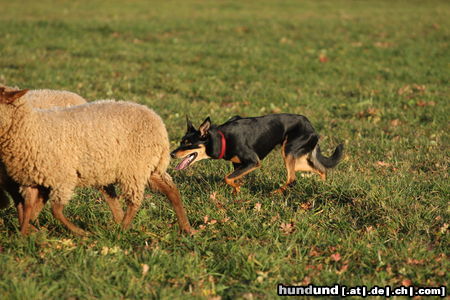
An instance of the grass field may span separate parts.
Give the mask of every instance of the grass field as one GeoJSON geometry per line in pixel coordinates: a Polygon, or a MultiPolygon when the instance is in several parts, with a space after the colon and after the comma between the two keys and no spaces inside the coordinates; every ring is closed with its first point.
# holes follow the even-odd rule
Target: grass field
{"type": "Polygon", "coordinates": [[[182,172],[170,171],[180,189],[191,223],[199,232],[193,237],[179,235],[174,213],[162,195],[148,193],[130,231],[123,232],[114,224],[110,211],[95,190],[80,189],[65,211],[67,217],[93,234],[86,238],[75,237],[53,218],[47,206],[40,216],[40,232],[27,237],[19,236],[16,214],[13,207],[0,211],[0,299],[140,299],[145,298],[182,299],[275,299],[277,283],[304,285],[391,285],[439,286],[449,284],[449,154],[450,3],[446,1],[292,1],[103,1],[99,0],[51,1],[0,1],[0,83],[27,88],[69,89],[91,100],[108,98],[125,99],[147,105],[159,113],[165,122],[174,148],[185,131],[185,113],[198,125],[208,115],[218,124],[234,115],[253,116],[276,112],[288,112],[306,115],[321,135],[321,147],[328,155],[340,141],[345,143],[345,158],[323,183],[316,177],[300,178],[284,197],[269,194],[284,182],[286,174],[278,148],[264,160],[262,168],[249,175],[240,195],[234,196],[222,179],[232,168],[226,161],[203,161],[182,172]]]}

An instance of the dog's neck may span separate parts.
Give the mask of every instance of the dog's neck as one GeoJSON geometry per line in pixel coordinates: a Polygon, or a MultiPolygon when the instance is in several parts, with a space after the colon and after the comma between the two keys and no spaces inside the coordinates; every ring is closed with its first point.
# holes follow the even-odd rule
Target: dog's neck
{"type": "Polygon", "coordinates": [[[225,156],[226,150],[226,141],[225,137],[221,131],[215,126],[213,126],[209,131],[210,138],[210,142],[206,144],[206,151],[208,155],[209,156],[214,159],[221,159],[225,156]]]}

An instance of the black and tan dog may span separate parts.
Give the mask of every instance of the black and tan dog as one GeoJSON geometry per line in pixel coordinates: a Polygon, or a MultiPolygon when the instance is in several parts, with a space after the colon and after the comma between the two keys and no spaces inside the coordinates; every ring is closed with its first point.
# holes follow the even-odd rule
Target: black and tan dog
{"type": "Polygon", "coordinates": [[[240,185],[237,181],[247,174],[261,166],[261,161],[278,145],[282,145],[282,153],[287,171],[287,183],[275,192],[282,192],[296,180],[296,171],[307,171],[319,174],[324,181],[326,177],[327,169],[336,166],[342,156],[343,148],[342,144],[337,147],[331,157],[324,157],[321,153],[318,143],[319,138],[308,119],[302,115],[288,114],[273,114],[264,116],[243,118],[239,116],[235,116],[223,124],[218,126],[212,124],[209,117],[203,122],[197,130],[187,118],[187,131],[181,141],[180,146],[171,153],[173,158],[184,158],[175,169],[182,170],[196,162],[206,158],[230,160],[233,164],[235,170],[225,177],[225,182],[233,187],[235,193],[240,192],[240,185]]]}

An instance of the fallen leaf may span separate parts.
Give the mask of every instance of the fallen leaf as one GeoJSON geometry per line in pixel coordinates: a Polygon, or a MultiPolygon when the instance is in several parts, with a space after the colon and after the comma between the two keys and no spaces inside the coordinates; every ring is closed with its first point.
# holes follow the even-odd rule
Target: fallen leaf
{"type": "Polygon", "coordinates": [[[336,271],[336,273],[340,275],[341,274],[347,271],[348,269],[348,264],[343,265],[340,269],[341,270],[336,271]]]}
{"type": "Polygon", "coordinates": [[[217,192],[214,192],[210,194],[210,199],[212,200],[216,200],[217,198],[217,192]]]}
{"type": "Polygon", "coordinates": [[[305,276],[302,281],[302,285],[306,285],[305,286],[310,284],[311,282],[311,278],[309,276],[305,276]]]}
{"type": "Polygon", "coordinates": [[[341,259],[341,255],[339,253],[335,253],[331,255],[330,256],[331,260],[336,261],[336,262],[340,260],[341,259]]]}
{"type": "Polygon", "coordinates": [[[388,48],[392,46],[392,44],[388,42],[378,42],[374,43],[374,46],[378,48],[388,48]]]}
{"type": "Polygon", "coordinates": [[[431,101],[427,102],[422,100],[420,100],[416,102],[416,105],[420,107],[430,106],[434,106],[437,104],[433,101],[431,101]]]}
{"type": "Polygon", "coordinates": [[[391,120],[390,125],[396,127],[400,125],[401,123],[399,119],[393,119],[395,120],[391,120]]]}
{"type": "Polygon", "coordinates": [[[412,281],[408,279],[404,279],[403,281],[402,279],[401,285],[404,286],[410,286],[412,285],[412,281]]]}
{"type": "Polygon", "coordinates": [[[314,257],[319,256],[319,252],[318,252],[316,247],[314,245],[313,248],[310,249],[309,254],[309,255],[314,257]]]}
{"type": "Polygon", "coordinates": [[[107,255],[109,251],[109,248],[105,246],[103,247],[102,248],[102,249],[100,253],[102,254],[100,255],[107,255]]]}
{"type": "Polygon", "coordinates": [[[381,161],[377,161],[375,164],[376,166],[385,167],[389,167],[392,165],[389,163],[381,161]]]}
{"type": "Polygon", "coordinates": [[[418,260],[419,259],[415,259],[407,258],[407,264],[414,265],[422,265],[424,263],[424,259],[418,260]]]}
{"type": "Polygon", "coordinates": [[[397,91],[398,95],[402,95],[411,93],[412,89],[411,89],[410,85],[406,85],[402,87],[397,91]]]}
{"type": "Polygon", "coordinates": [[[325,63],[329,61],[328,57],[324,54],[322,52],[319,56],[319,61],[323,63],[325,63]]]}
{"type": "Polygon", "coordinates": [[[289,39],[285,37],[282,37],[279,42],[279,43],[284,44],[292,44],[292,40],[289,39]]]}
{"type": "Polygon", "coordinates": [[[312,206],[313,205],[309,202],[305,202],[307,203],[302,203],[300,204],[300,208],[304,210],[310,210],[312,206]]]}
{"type": "Polygon", "coordinates": [[[412,87],[413,91],[418,92],[424,92],[426,91],[426,87],[425,85],[413,84],[412,87]]]}
{"type": "Polygon", "coordinates": [[[416,102],[416,105],[420,107],[423,107],[427,105],[427,103],[425,101],[421,100],[420,100],[416,102]]]}
{"type": "Polygon", "coordinates": [[[379,110],[371,107],[372,108],[368,108],[364,111],[361,111],[357,113],[357,117],[361,118],[365,118],[377,116],[379,114],[379,110]]]}
{"type": "Polygon", "coordinates": [[[146,264],[141,264],[142,268],[142,276],[144,276],[148,273],[149,269],[149,266],[146,264]]]}
{"type": "Polygon", "coordinates": [[[269,272],[256,271],[257,276],[256,280],[258,283],[262,283],[268,276],[268,274],[269,272]]]}
{"type": "Polygon", "coordinates": [[[294,232],[295,230],[294,225],[291,221],[291,223],[282,223],[280,226],[280,230],[284,233],[282,234],[288,235],[294,232]]]}
{"type": "Polygon", "coordinates": [[[366,227],[366,232],[368,233],[370,233],[376,230],[372,227],[374,226],[369,225],[371,226],[366,227]]]}
{"type": "Polygon", "coordinates": [[[241,34],[243,33],[247,33],[251,30],[248,27],[244,26],[239,26],[235,28],[235,30],[236,32],[241,34]]]}

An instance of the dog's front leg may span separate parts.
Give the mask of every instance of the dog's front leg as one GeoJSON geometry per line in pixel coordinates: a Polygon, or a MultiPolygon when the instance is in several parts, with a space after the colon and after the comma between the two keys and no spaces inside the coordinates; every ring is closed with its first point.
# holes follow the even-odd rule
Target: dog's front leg
{"type": "Polygon", "coordinates": [[[240,192],[240,186],[242,185],[237,182],[236,181],[240,179],[247,174],[251,172],[260,167],[260,163],[259,159],[254,159],[256,160],[250,160],[237,164],[233,164],[235,168],[235,169],[232,173],[228,174],[225,178],[225,182],[229,185],[233,187],[233,193],[236,194],[240,192]]]}

